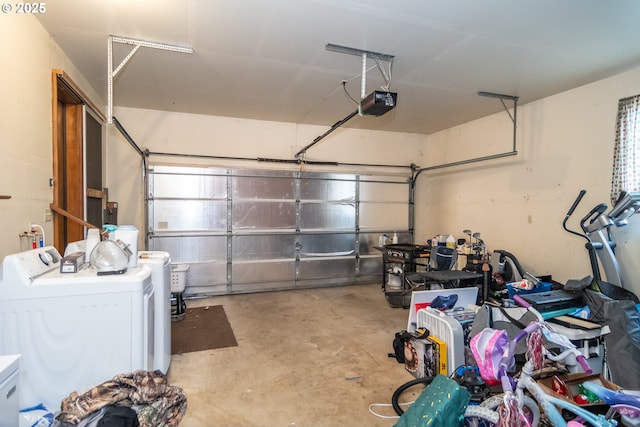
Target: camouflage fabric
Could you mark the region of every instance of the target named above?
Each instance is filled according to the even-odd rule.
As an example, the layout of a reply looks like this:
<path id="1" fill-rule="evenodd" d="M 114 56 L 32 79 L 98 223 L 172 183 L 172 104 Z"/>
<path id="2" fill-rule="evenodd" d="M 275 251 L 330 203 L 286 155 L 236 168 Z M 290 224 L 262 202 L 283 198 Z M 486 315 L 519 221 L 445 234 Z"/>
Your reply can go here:
<path id="1" fill-rule="evenodd" d="M 159 371 L 147 371 L 139 370 L 132 373 L 120 374 L 80 395 L 74 392 L 62 401 L 61 410 L 56 416 L 57 421 L 74 425 L 78 424 L 82 419 L 108 405 L 123 406 L 130 407 L 135 410 L 141 427 L 168 426 L 177 426 L 186 412 L 187 406 L 186 396 L 181 388 L 169 385 L 166 376 Z"/>

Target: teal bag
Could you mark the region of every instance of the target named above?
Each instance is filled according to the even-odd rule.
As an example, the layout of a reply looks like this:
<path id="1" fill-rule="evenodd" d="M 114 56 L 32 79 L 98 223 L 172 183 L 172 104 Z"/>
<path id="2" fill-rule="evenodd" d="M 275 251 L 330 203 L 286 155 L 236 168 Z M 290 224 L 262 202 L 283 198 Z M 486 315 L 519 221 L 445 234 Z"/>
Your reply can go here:
<path id="1" fill-rule="evenodd" d="M 443 375 L 437 375 L 410 407 L 399 419 L 393 427 L 423 427 L 427 426 L 432 427 L 448 427 L 463 426 L 464 420 L 464 414 L 470 399 L 470 394 L 467 389 L 461 386 L 454 381 Z"/>

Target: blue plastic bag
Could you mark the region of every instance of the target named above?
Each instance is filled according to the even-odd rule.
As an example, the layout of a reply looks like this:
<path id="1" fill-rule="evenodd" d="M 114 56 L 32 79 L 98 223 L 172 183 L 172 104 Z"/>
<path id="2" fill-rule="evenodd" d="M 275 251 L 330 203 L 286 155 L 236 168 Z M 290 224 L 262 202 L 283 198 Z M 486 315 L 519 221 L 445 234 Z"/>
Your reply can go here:
<path id="1" fill-rule="evenodd" d="M 49 411 L 42 403 L 35 406 L 19 410 L 20 421 L 20 427 L 49 427 L 53 425 L 54 418 L 54 414 Z"/>

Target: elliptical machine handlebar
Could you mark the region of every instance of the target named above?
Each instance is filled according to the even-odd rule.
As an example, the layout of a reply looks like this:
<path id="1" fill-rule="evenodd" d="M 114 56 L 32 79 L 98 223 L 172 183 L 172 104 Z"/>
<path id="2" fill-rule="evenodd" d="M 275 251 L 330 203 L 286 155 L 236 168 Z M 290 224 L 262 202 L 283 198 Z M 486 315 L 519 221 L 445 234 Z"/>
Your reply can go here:
<path id="1" fill-rule="evenodd" d="M 565 217 L 565 220 L 569 218 L 571 216 L 586 193 L 586 190 L 582 189 L 579 193 L 577 197 L 570 208 Z"/>
<path id="2" fill-rule="evenodd" d="M 569 229 L 566 224 L 568 220 L 572 215 L 586 193 L 586 190 L 582 189 L 568 211 L 562 223 L 563 228 L 568 232 L 577 236 L 584 238 L 590 243 L 590 239 L 585 235 Z"/>

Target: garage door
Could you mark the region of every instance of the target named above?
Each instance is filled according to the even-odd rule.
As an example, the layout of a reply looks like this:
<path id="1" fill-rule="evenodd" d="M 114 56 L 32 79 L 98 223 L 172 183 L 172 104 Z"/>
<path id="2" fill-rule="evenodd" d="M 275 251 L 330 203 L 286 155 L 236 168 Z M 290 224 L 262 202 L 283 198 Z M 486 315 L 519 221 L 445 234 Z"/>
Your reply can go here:
<path id="1" fill-rule="evenodd" d="M 375 249 L 383 232 L 391 235 L 396 231 L 402 242 L 412 241 L 410 226 L 409 177 L 390 175 L 380 175 L 210 168 L 151 165 L 147 177 L 147 244 L 149 249 L 170 252 L 173 263 L 189 264 L 186 295 L 213 295 L 380 282 L 382 271 L 381 253 Z"/>

